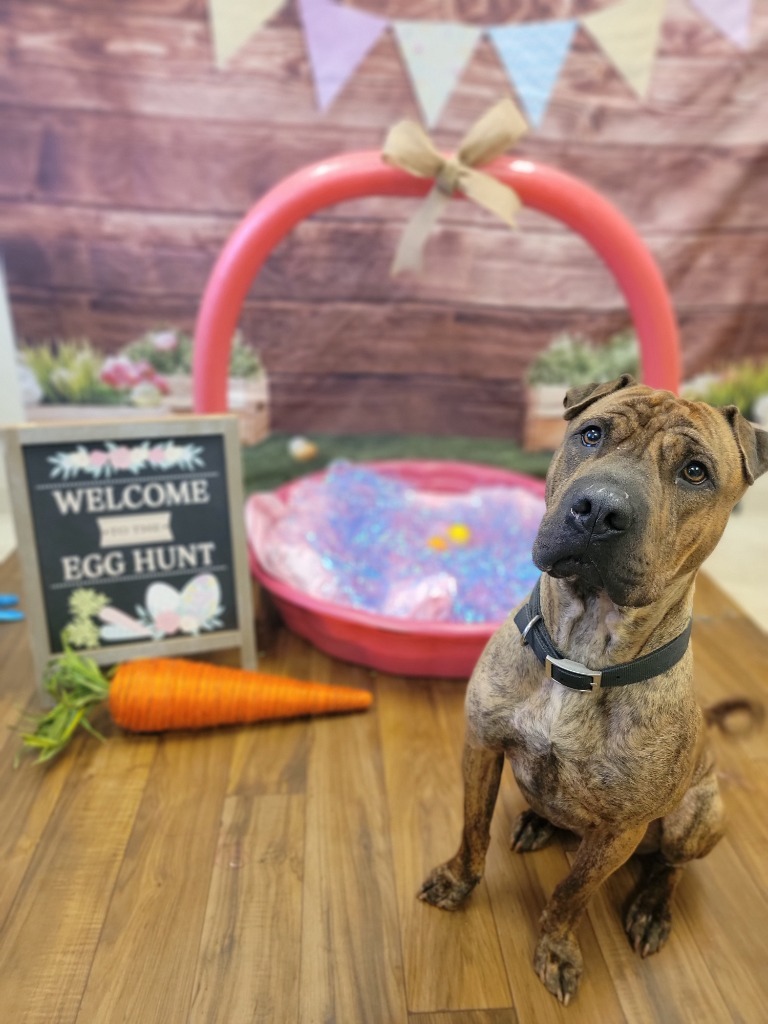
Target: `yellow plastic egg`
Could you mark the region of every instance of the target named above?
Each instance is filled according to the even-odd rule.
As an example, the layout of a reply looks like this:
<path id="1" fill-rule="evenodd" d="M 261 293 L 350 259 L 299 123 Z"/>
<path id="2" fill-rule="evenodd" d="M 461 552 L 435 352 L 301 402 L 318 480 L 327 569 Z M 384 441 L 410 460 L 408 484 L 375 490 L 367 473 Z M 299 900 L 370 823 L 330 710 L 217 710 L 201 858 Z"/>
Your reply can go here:
<path id="1" fill-rule="evenodd" d="M 465 544 L 471 539 L 471 529 L 465 524 L 457 523 L 451 525 L 448 530 L 448 534 L 453 542 L 460 545 Z"/>

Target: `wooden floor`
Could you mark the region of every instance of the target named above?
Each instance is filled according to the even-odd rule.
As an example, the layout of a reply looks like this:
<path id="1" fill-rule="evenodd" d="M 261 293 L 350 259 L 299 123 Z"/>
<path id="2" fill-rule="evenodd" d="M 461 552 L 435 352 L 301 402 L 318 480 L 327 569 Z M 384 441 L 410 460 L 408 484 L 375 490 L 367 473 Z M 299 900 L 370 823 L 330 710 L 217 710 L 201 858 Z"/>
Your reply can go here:
<path id="1" fill-rule="evenodd" d="M 511 821 L 523 803 L 508 775 L 495 819 L 486 879 L 462 911 L 450 915 L 417 902 L 413 894 L 428 868 L 454 851 L 459 829 L 463 684 L 402 680 L 334 662 L 280 629 L 261 638 L 271 670 L 372 687 L 376 704 L 365 714 L 194 734 L 132 739 L 113 731 L 106 745 L 87 737 L 46 771 L 27 763 L 13 771 L 17 737 L 6 728 L 0 736 L 0 1017 L 11 1024 L 163 1024 L 264 1022 L 268 1024 L 484 1024 L 738 1022 L 754 1024 L 768 1020 L 768 740 L 765 733 L 736 740 L 716 739 L 731 824 L 727 837 L 706 860 L 691 867 L 680 888 L 672 938 L 661 954 L 643 962 L 630 951 L 619 918 L 636 874 L 633 866 L 620 870 L 595 900 L 580 931 L 586 965 L 586 978 L 574 1003 L 564 1011 L 536 980 L 530 965 L 538 915 L 571 856 L 561 842 L 537 854 L 513 855 L 506 846 Z M 694 637 L 701 698 L 706 702 L 735 693 L 759 697 L 766 687 L 768 640 L 708 582 L 701 580 Z M 11 728 L 34 695 L 25 626 L 0 624 L 0 717 Z M 0 591 L 19 586 L 14 559 L 0 568 Z"/>

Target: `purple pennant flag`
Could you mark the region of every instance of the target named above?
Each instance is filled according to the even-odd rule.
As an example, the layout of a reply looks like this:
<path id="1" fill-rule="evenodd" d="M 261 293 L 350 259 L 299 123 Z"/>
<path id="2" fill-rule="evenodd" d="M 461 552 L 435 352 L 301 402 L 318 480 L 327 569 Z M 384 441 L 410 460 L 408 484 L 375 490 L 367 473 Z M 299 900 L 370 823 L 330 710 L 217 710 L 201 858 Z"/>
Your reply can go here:
<path id="1" fill-rule="evenodd" d="M 691 0 L 692 6 L 736 45 L 746 49 L 749 43 L 752 0 Z"/>
<path id="2" fill-rule="evenodd" d="M 320 109 L 324 111 L 329 107 L 362 61 L 378 40 L 388 24 L 387 20 L 353 8 L 342 6 L 329 0 L 299 0 L 299 7 L 315 83 L 315 88 Z"/>

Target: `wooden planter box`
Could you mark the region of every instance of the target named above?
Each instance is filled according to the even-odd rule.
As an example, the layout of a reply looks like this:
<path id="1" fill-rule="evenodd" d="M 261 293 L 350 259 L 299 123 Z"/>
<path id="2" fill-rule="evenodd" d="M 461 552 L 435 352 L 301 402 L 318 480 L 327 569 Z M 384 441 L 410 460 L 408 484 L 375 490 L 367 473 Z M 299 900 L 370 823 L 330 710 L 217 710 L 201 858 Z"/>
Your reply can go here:
<path id="1" fill-rule="evenodd" d="M 529 386 L 526 393 L 526 408 L 523 444 L 524 450 L 532 452 L 553 451 L 559 446 L 565 436 L 566 422 L 563 417 L 563 404 L 568 385 L 541 385 Z"/>
<path id="2" fill-rule="evenodd" d="M 267 375 L 265 373 L 253 378 L 230 378 L 228 382 L 228 411 L 238 416 L 240 440 L 242 444 L 253 445 L 266 438 L 269 432 L 269 391 Z M 166 400 L 169 409 L 174 412 L 191 413 L 193 403 L 191 377 L 172 376 L 167 379 L 171 392 Z"/>

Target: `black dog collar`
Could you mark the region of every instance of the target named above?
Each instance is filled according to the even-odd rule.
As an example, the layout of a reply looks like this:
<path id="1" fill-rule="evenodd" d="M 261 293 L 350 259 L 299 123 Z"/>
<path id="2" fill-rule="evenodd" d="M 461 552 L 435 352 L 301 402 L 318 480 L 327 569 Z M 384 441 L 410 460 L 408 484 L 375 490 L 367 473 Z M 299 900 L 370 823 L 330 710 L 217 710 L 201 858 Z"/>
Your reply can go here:
<path id="1" fill-rule="evenodd" d="M 651 653 L 632 661 L 597 670 L 593 670 L 580 663 L 564 658 L 554 645 L 544 623 L 541 609 L 539 577 L 527 602 L 516 614 L 514 620 L 520 632 L 522 645 L 529 645 L 540 662 L 545 665 L 547 676 L 572 689 L 583 691 L 597 691 L 604 687 L 614 687 L 647 680 L 663 673 L 680 661 L 687 649 L 692 629 L 692 619 L 679 636 Z"/>

